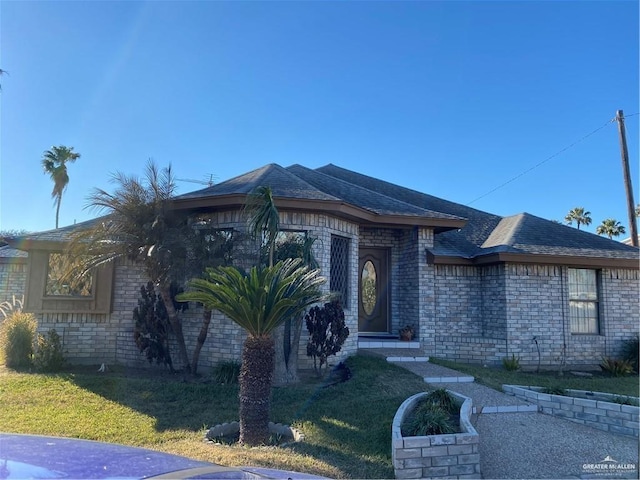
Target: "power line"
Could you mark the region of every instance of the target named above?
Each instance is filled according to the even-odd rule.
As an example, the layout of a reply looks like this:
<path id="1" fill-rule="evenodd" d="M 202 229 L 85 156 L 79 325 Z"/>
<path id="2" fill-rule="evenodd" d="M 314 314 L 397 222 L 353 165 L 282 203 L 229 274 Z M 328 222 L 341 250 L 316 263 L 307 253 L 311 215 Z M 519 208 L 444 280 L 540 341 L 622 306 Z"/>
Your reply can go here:
<path id="1" fill-rule="evenodd" d="M 601 126 L 559 151 L 526 170 L 494 188 L 491 190 L 467 203 L 467 206 L 491 194 L 518 179 L 547 162 L 580 143 L 617 120 L 614 117 Z M 626 116 L 627 117 L 638 115 L 637 113 Z"/>

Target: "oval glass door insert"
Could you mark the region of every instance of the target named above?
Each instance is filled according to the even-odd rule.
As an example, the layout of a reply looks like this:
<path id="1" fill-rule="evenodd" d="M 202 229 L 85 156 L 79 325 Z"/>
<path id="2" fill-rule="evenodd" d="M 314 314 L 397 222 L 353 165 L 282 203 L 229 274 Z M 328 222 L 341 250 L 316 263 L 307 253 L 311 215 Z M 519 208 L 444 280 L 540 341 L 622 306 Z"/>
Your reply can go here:
<path id="1" fill-rule="evenodd" d="M 374 311 L 376 305 L 377 295 L 377 276 L 374 264 L 370 261 L 366 261 L 363 266 L 361 277 L 361 292 L 362 304 L 364 312 L 367 316 L 371 315 Z"/>

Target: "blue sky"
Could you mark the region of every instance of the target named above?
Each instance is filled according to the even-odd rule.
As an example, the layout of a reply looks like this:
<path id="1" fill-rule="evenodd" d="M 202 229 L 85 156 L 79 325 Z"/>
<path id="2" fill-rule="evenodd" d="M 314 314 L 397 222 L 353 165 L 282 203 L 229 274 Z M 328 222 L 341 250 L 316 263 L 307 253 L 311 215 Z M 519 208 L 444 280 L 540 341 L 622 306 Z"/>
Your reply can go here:
<path id="1" fill-rule="evenodd" d="M 603 218 L 613 217 L 628 227 L 617 127 L 613 120 L 617 109 L 624 109 L 636 204 L 639 200 L 638 136 L 639 128 L 638 2 L 545 1 L 281 2 L 4 2 L 0 3 L 0 67 L 10 73 L 0 79 L 0 229 L 49 230 L 56 225 L 51 195 L 52 183 L 39 164 L 43 151 L 54 145 L 73 146 L 83 157 L 68 167 L 70 182 L 61 204 L 60 225 L 67 225 L 96 216 L 84 206 L 92 187 L 110 188 L 110 173 L 141 174 L 149 157 L 161 166 L 171 164 L 178 178 L 222 181 L 272 162 L 285 166 L 297 163 L 313 168 L 330 163 L 457 202 L 505 216 L 524 212 L 559 221 L 572 207 L 581 206 L 592 212 L 591 232 Z M 540 166 L 489 195 L 483 195 L 542 162 Z M 201 188 L 197 183 L 179 182 L 180 193 Z M 573 142 L 579 143 L 545 162 Z"/>

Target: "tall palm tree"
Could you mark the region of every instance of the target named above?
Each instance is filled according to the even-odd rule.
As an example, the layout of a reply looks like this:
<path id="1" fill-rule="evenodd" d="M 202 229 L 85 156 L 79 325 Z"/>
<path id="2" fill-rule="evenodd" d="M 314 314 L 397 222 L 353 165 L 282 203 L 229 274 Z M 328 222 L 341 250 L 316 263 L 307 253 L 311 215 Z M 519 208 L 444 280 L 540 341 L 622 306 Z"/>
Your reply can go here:
<path id="1" fill-rule="evenodd" d="M 625 233 L 625 227 L 618 221 L 614 219 L 609 218 L 602 221 L 602 222 L 596 229 L 596 233 L 599 235 L 607 235 L 609 239 L 611 239 Z"/>
<path id="2" fill-rule="evenodd" d="M 206 278 L 192 280 L 189 284 L 191 291 L 178 295 L 178 301 L 194 301 L 202 303 L 205 307 L 218 310 L 245 330 L 248 334 L 243 346 L 241 367 L 239 401 L 240 443 L 254 445 L 266 443 L 269 435 L 268 428 L 271 390 L 275 355 L 272 332 L 287 319 L 295 316 L 313 304 L 321 301 L 324 297 L 319 287 L 326 281 L 319 274 L 319 270 L 301 266 L 302 259 L 288 259 L 268 267 L 253 267 L 246 276 L 234 267 L 218 267 L 207 270 Z"/>
<path id="3" fill-rule="evenodd" d="M 59 212 L 63 193 L 66 189 L 69 182 L 69 178 L 66 164 L 75 162 L 81 155 L 73 151 L 73 147 L 61 146 L 52 146 L 51 149 L 44 152 L 41 162 L 45 174 L 49 174 L 54 186 L 51 194 L 56 208 L 55 228 L 57 229 L 59 224 Z"/>
<path id="4" fill-rule="evenodd" d="M 0 69 L 0 76 L 4 75 L 8 75 L 8 72 L 5 70 Z M 0 86 L 0 92 L 2 89 L 0 84 Z"/>
<path id="5" fill-rule="evenodd" d="M 159 171 L 151 159 L 146 167 L 144 180 L 118 173 L 114 174 L 111 181 L 117 185 L 113 194 L 96 187 L 88 198 L 88 207 L 107 213 L 104 219 L 91 228 L 76 231 L 72 236 L 71 251 L 76 259 L 82 259 L 84 272 L 105 263 L 121 258 L 126 258 L 142 266 L 146 275 L 157 288 L 167 311 L 170 323 L 178 344 L 179 356 L 186 372 L 191 374 L 191 366 L 187 354 L 181 322 L 174 305 L 171 293 L 171 283 L 181 270 L 186 270 L 189 256 L 187 252 L 193 231 L 188 225 L 188 218 L 171 211 L 168 207 L 176 187 L 171 167 Z"/>
<path id="6" fill-rule="evenodd" d="M 576 207 L 569 211 L 565 218 L 566 223 L 570 225 L 575 221 L 577 225 L 577 229 L 579 230 L 581 224 L 587 226 L 591 224 L 592 220 L 590 216 L 591 212 L 587 211 L 582 207 Z"/>

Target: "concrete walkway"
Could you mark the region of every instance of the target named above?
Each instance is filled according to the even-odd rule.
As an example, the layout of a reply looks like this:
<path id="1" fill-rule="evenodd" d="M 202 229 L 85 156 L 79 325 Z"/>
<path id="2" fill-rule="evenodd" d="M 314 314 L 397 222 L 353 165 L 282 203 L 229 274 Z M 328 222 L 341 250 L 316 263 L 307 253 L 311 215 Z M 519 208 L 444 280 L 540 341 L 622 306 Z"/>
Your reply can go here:
<path id="1" fill-rule="evenodd" d="M 563 419 L 537 412 L 537 406 L 526 403 L 512 396 L 473 382 L 473 378 L 454 370 L 430 363 L 414 349 L 371 349 L 369 353 L 385 356 L 388 360 L 420 376 L 434 388 L 444 387 L 472 398 L 475 414 L 472 421 L 480 436 L 481 472 L 484 479 L 525 479 L 638 478 L 638 439 L 609 433 Z"/>

